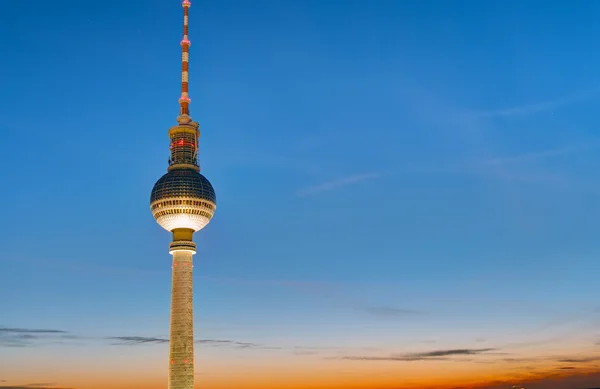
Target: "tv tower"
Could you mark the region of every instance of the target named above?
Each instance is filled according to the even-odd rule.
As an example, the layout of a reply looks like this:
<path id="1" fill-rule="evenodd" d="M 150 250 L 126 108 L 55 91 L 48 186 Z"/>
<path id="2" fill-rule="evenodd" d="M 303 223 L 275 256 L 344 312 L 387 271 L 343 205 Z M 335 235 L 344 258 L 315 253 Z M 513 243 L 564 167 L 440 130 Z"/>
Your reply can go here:
<path id="1" fill-rule="evenodd" d="M 188 37 L 188 15 L 191 4 L 189 0 L 184 0 L 182 4 L 184 11 L 184 22 L 182 46 L 182 78 L 180 103 L 180 113 L 177 119 L 178 124 L 169 129 L 170 147 L 169 165 L 166 173 L 155 184 L 151 194 L 150 207 L 153 215 L 160 226 L 172 233 L 173 237 L 169 252 L 172 256 L 172 287 L 170 321 L 169 367 L 168 389 L 194 389 L 194 357 L 192 272 L 193 262 L 192 256 L 196 253 L 196 246 L 193 240 L 193 234 L 203 228 L 210 222 L 216 208 L 216 196 L 211 183 L 201 174 L 198 159 L 199 124 L 193 121 L 189 114 L 188 75 L 189 51 L 191 43 Z"/>

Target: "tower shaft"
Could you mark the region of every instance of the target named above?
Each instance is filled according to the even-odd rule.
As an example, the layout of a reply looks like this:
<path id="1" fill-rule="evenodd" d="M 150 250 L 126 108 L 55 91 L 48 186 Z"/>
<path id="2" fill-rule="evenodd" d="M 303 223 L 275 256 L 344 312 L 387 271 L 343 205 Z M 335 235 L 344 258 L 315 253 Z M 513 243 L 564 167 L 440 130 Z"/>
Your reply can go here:
<path id="1" fill-rule="evenodd" d="M 169 368 L 168 389 L 194 389 L 194 337 L 193 314 L 193 282 L 192 278 L 193 256 L 195 252 L 195 245 L 192 241 L 193 230 L 174 230 L 174 240 L 171 244 L 172 264 L 172 287 L 170 321 Z"/>

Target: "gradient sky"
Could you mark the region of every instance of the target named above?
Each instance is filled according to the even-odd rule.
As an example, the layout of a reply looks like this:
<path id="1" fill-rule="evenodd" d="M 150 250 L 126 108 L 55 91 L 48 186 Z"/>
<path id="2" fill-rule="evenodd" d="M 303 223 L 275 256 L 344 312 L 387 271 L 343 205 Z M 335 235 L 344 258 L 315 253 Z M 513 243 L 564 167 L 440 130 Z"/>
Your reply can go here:
<path id="1" fill-rule="evenodd" d="M 384 389 L 471 387 L 503 388 L 530 380 L 526 388 L 566 389 L 600 384 L 600 341 L 600 238 L 600 3 L 596 1 L 268 0 L 195 0 L 190 11 L 192 117 L 202 124 L 200 164 L 217 191 L 218 209 L 211 225 L 196 236 L 195 297 L 197 388 Z M 165 388 L 167 371 L 170 277 L 169 235 L 154 222 L 148 206 L 152 184 L 167 170 L 168 131 L 178 113 L 182 10 L 179 0 L 2 1 L 0 21 L 0 133 L 2 176 L 0 203 L 4 205 L 0 248 L 0 388 L 43 387 L 85 389 Z"/>

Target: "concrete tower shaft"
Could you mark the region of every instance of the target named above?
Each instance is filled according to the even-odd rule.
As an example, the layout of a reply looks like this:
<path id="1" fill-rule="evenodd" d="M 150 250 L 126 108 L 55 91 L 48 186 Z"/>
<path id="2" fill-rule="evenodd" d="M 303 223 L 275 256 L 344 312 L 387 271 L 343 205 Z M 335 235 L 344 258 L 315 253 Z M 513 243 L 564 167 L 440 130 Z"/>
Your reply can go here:
<path id="1" fill-rule="evenodd" d="M 194 342 L 192 276 L 192 253 L 184 251 L 174 251 L 173 256 L 171 310 L 169 356 L 170 360 L 168 382 L 168 389 L 194 389 Z"/>
<path id="2" fill-rule="evenodd" d="M 172 263 L 172 284 L 170 326 L 169 358 L 170 362 L 169 368 L 168 389 L 194 389 L 194 340 L 193 309 L 193 282 L 192 278 L 193 264 L 192 257 L 195 253 L 195 245 L 192 241 L 193 230 L 179 229 L 173 232 L 173 241 L 170 246 L 170 252 L 173 256 Z"/>

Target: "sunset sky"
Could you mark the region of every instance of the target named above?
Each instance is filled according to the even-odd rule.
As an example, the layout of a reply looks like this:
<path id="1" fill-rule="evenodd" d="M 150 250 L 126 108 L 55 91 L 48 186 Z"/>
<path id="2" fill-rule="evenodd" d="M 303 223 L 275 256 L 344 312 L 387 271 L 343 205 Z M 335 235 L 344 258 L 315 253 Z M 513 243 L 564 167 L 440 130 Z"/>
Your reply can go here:
<path id="1" fill-rule="evenodd" d="M 470 388 L 585 389 L 600 385 L 600 1 L 460 0 L 193 0 L 190 15 L 190 89 L 192 117 L 201 124 L 200 166 L 215 188 L 219 205 L 211 225 L 196 235 L 195 278 L 196 389 L 431 389 Z M 2 227 L 0 238 L 0 388 L 157 389 L 166 388 L 171 270 L 168 235 L 152 218 L 148 200 L 154 182 L 166 172 L 169 142 L 167 132 L 179 112 L 182 7 L 180 0 L 3 1 L 0 10 L 0 143 Z"/>

